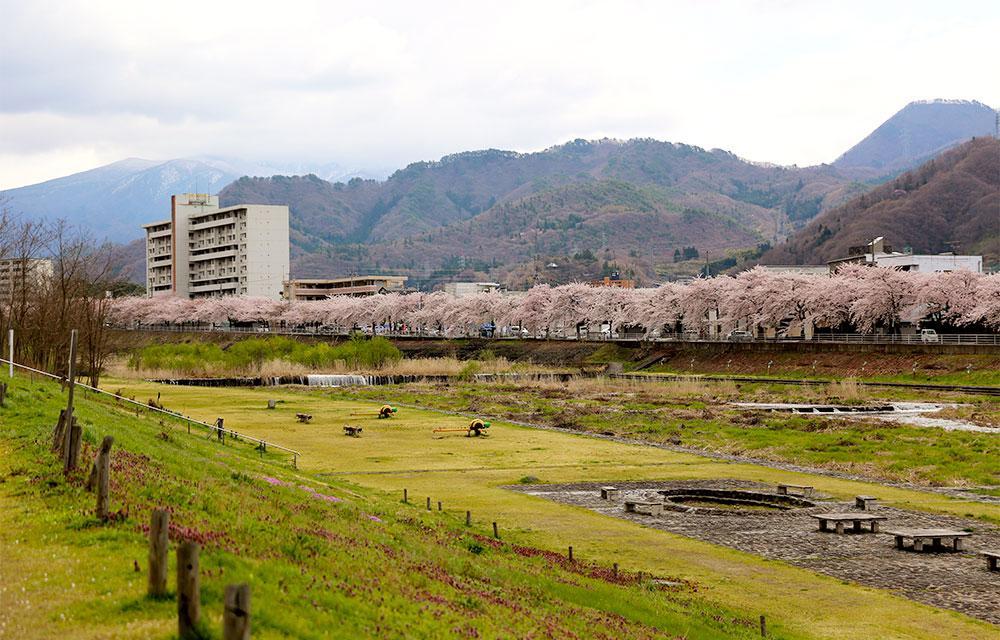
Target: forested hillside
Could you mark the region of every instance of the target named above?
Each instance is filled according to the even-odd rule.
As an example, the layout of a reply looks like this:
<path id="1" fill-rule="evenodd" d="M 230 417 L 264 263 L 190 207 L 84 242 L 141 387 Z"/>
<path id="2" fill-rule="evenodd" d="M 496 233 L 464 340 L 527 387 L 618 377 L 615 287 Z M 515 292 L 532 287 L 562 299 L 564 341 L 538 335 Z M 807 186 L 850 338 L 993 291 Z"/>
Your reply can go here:
<path id="1" fill-rule="evenodd" d="M 786 242 L 765 255 L 762 261 L 767 264 L 821 264 L 828 260 L 847 255 L 849 247 L 865 244 L 874 237 L 883 236 L 897 251 L 909 246 L 916 252 L 934 253 L 954 250 L 966 253 L 983 254 L 987 265 L 997 262 L 1000 257 L 1000 141 L 993 138 L 978 138 L 962 145 L 820 216 Z"/>
<path id="2" fill-rule="evenodd" d="M 820 211 L 865 188 L 826 165 L 803 169 L 752 164 L 724 151 L 645 139 L 626 141 L 576 141 L 540 152 L 527 154 L 494 150 L 456 154 L 434 162 L 414 163 L 383 182 L 357 179 L 335 185 L 313 177 L 242 178 L 220 193 L 223 205 L 241 202 L 288 203 L 292 213 L 293 273 L 303 277 L 372 270 L 407 273 L 416 281 L 431 282 L 457 276 L 507 279 L 530 264 L 556 264 L 561 271 L 545 273 L 550 281 L 597 277 L 615 266 L 648 281 L 675 268 L 674 255 L 692 246 L 700 260 L 722 256 L 726 250 L 774 242 Z"/>

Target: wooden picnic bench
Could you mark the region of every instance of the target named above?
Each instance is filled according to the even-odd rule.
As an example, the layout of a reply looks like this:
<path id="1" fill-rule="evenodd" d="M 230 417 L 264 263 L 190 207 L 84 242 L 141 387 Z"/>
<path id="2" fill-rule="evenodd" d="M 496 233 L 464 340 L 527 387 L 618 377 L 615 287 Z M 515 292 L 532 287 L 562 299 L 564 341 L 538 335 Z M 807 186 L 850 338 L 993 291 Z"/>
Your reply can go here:
<path id="1" fill-rule="evenodd" d="M 902 529 L 904 530 L 888 531 L 886 533 L 895 537 L 895 545 L 897 549 L 904 549 L 904 542 L 907 538 L 912 540 L 912 550 L 921 552 L 929 541 L 933 550 L 942 550 L 942 540 L 951 540 L 952 548 L 956 551 L 962 551 L 964 547 L 964 538 L 971 536 L 970 532 L 941 529 Z"/>
<path id="2" fill-rule="evenodd" d="M 824 532 L 829 531 L 829 524 L 834 522 L 836 534 L 844 534 L 845 528 L 846 523 L 852 523 L 853 527 L 852 530 L 858 533 L 862 532 L 862 523 L 866 522 L 870 524 L 870 531 L 877 534 L 879 530 L 879 521 L 887 519 L 885 516 L 851 513 L 827 513 L 823 514 L 809 514 L 819 521 L 819 531 Z"/>
<path id="3" fill-rule="evenodd" d="M 998 561 L 1000 561 L 1000 551 L 981 551 L 982 555 L 986 557 L 987 563 L 987 567 L 988 571 L 996 571 L 1000 570 L 998 567 Z"/>
<path id="4" fill-rule="evenodd" d="M 359 437 L 363 430 L 362 427 L 349 425 L 344 425 L 343 429 L 346 436 Z"/>
<path id="5" fill-rule="evenodd" d="M 626 501 L 624 504 L 626 512 L 644 515 L 661 515 L 663 512 L 663 502 L 643 501 Z"/>
<path id="6" fill-rule="evenodd" d="M 618 498 L 620 494 L 620 490 L 615 487 L 608 486 L 604 487 L 601 487 L 600 492 L 601 498 L 604 500 L 613 500 Z"/>
<path id="7" fill-rule="evenodd" d="M 873 496 L 860 495 L 855 497 L 855 507 L 861 510 L 869 511 L 875 509 L 877 498 Z"/>
<path id="8" fill-rule="evenodd" d="M 777 493 L 780 495 L 800 495 L 803 497 L 812 497 L 814 492 L 814 487 L 805 485 L 785 484 L 779 484 L 777 487 Z M 791 489 L 799 490 L 798 494 L 789 493 Z"/>
<path id="9" fill-rule="evenodd" d="M 297 420 L 302 423 L 309 423 L 312 418 L 312 414 L 298 413 L 296 415 Z"/>

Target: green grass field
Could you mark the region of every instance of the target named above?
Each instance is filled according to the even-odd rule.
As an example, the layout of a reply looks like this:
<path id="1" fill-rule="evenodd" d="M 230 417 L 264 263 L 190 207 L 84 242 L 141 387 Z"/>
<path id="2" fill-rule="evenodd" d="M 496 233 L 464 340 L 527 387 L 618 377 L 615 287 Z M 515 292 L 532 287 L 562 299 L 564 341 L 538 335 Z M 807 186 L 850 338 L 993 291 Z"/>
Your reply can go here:
<path id="1" fill-rule="evenodd" d="M 604 385 L 591 382 L 563 387 L 558 385 L 478 384 L 411 384 L 394 387 L 358 387 L 327 392 L 330 396 L 379 399 L 392 397 L 395 401 L 454 411 L 480 413 L 519 421 L 596 433 L 608 433 L 657 442 L 823 468 L 892 481 L 951 486 L 1000 484 L 1000 438 L 991 434 L 922 428 L 881 421 L 780 414 L 749 413 L 725 406 L 730 400 L 787 401 L 820 401 L 825 388 L 783 387 L 773 391 L 766 385 L 743 385 L 738 389 L 731 383 L 664 383 Z M 964 419 L 974 414 L 994 420 L 1000 417 L 1000 404 L 990 399 L 951 412 Z"/>
<path id="2" fill-rule="evenodd" d="M 503 537 L 557 552 L 572 544 L 578 558 L 694 581 L 704 606 L 736 609 L 746 619 L 765 613 L 775 637 L 852 638 L 860 635 L 883 638 L 960 638 L 993 637 L 996 628 L 952 613 L 916 604 L 883 591 L 864 588 L 775 562 L 503 489 L 531 474 L 543 482 L 602 481 L 685 478 L 731 478 L 812 484 L 820 490 L 845 499 L 858 494 L 876 492 L 886 503 L 917 509 L 977 517 L 1000 523 L 1000 510 L 996 506 L 952 499 L 941 495 L 788 472 L 752 465 L 720 462 L 692 455 L 495 422 L 489 439 L 464 438 L 459 434 L 432 434 L 432 428 L 465 425 L 465 418 L 405 408 L 391 421 L 374 420 L 376 402 L 331 398 L 321 393 L 291 389 L 208 389 L 111 380 L 106 385 L 142 399 L 160 394 L 165 406 L 209 421 L 222 415 L 228 427 L 303 451 L 302 468 L 325 479 L 351 482 L 367 491 L 384 492 L 390 501 L 400 498 L 403 487 L 420 506 L 426 497 L 444 504 L 444 518 L 458 522 L 471 509 L 476 530 L 488 533 L 490 521 L 498 521 Z M 341 432 L 344 423 L 363 426 L 363 438 L 345 438 Z M 315 415 L 312 424 L 299 424 L 293 416 L 299 411 Z M 266 410 L 267 399 L 279 400 L 277 410 Z"/>
<path id="3" fill-rule="evenodd" d="M 203 637 L 219 637 L 222 591 L 227 584 L 245 581 L 251 584 L 254 638 L 409 638 L 470 637 L 739 638 L 754 638 L 756 608 L 743 608 L 702 596 L 694 583 L 664 590 L 625 567 L 618 576 L 586 556 L 571 564 L 561 555 L 533 547 L 503 519 L 503 538 L 521 545 L 495 543 L 488 535 L 485 505 L 479 504 L 476 525 L 468 529 L 455 511 L 428 512 L 416 504 L 401 504 L 397 495 L 344 478 L 320 478 L 311 470 L 292 470 L 285 461 L 268 453 L 262 460 L 248 445 L 230 440 L 227 445 L 154 417 L 136 417 L 132 410 L 80 393 L 76 410 L 84 429 L 84 469 L 65 478 L 48 445 L 53 420 L 64 400 L 57 384 L 15 378 L 5 407 L 0 413 L 0 636 L 14 638 L 169 638 L 176 635 L 176 603 L 145 597 L 146 539 L 142 529 L 154 507 L 171 510 L 171 540 L 192 539 L 201 542 Z M 81 487 L 96 441 L 113 434 L 112 522 L 101 523 L 93 515 L 94 496 Z M 229 408 L 264 396 L 249 394 L 203 394 L 202 401 L 236 419 Z M 946 616 L 948 625 L 982 634 L 985 628 L 957 616 Z M 325 454 L 319 447 L 306 458 L 318 469 Z M 291 417 L 284 406 L 269 417 L 276 424 Z M 775 620 L 776 637 L 806 637 L 788 632 Z"/>

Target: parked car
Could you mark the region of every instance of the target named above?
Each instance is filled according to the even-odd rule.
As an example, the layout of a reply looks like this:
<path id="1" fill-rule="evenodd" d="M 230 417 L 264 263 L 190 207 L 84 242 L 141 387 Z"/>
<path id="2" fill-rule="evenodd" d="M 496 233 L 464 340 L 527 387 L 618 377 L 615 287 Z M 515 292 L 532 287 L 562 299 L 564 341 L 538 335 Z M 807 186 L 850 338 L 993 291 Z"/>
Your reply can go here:
<path id="1" fill-rule="evenodd" d="M 940 337 L 934 329 L 921 329 L 920 334 L 920 338 L 921 342 L 930 343 L 936 343 L 940 342 Z"/>
<path id="2" fill-rule="evenodd" d="M 753 341 L 754 337 L 750 332 L 743 330 L 734 330 L 729 332 L 727 336 L 727 341 L 738 342 L 746 342 Z"/>

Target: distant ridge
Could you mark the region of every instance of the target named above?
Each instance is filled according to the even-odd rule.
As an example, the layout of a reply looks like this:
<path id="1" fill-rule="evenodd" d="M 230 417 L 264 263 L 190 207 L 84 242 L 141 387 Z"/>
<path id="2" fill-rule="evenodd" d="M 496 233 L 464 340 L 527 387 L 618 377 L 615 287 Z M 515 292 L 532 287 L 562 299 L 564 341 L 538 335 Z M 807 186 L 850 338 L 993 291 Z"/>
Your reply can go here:
<path id="1" fill-rule="evenodd" d="M 908 172 L 838 207 L 824 213 L 761 259 L 766 264 L 822 264 L 829 260 L 847 255 L 849 247 L 863 245 L 876 236 L 885 236 L 887 243 L 899 250 L 909 246 L 916 252 L 938 253 L 953 250 L 984 255 L 984 265 L 996 264 L 1000 259 L 1000 140 L 983 136 L 965 143 Z"/>
<path id="2" fill-rule="evenodd" d="M 977 136 L 993 135 L 996 125 L 996 113 L 994 109 L 978 101 L 956 100 L 922 100 L 911 102 L 891 117 L 860 142 L 843 154 L 834 162 L 834 166 L 844 169 L 866 169 L 882 175 L 886 175 L 905 170 L 947 149 Z"/>

